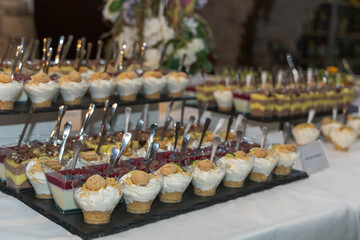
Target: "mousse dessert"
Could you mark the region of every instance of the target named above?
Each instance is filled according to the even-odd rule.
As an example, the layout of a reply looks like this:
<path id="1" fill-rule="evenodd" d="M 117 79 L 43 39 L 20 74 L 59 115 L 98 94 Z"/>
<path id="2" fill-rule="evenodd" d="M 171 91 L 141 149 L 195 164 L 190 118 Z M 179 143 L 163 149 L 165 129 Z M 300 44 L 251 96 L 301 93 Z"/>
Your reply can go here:
<path id="1" fill-rule="evenodd" d="M 320 133 L 320 132 L 316 127 L 314 123 L 301 123 L 303 124 L 299 124 L 293 128 L 292 133 L 292 134 L 294 137 L 297 145 L 303 145 L 314 141 L 319 137 Z"/>
<path id="2" fill-rule="evenodd" d="M 10 75 L 4 73 L 0 73 L 0 110 L 9 110 L 13 109 L 13 106 L 16 99 L 23 87 L 23 84 L 19 82 L 12 79 Z"/>
<path id="3" fill-rule="evenodd" d="M 233 107 L 233 94 L 231 90 L 227 89 L 219 89 L 214 92 L 215 101 L 216 101 L 218 108 L 221 111 L 231 111 Z"/>
<path id="4" fill-rule="evenodd" d="M 181 97 L 184 91 L 189 83 L 189 80 L 187 74 L 183 72 L 172 72 L 168 74 L 167 74 L 166 78 L 167 82 L 167 86 L 168 94 L 169 97 Z"/>
<path id="5" fill-rule="evenodd" d="M 274 174 L 279 175 L 289 175 L 291 172 L 292 166 L 294 165 L 295 161 L 299 160 L 300 156 L 300 154 L 296 147 L 292 144 L 280 144 L 278 145 L 274 145 L 273 147 L 275 155 L 278 160 L 278 163 L 274 170 Z"/>
<path id="6" fill-rule="evenodd" d="M 330 119 L 331 118 L 326 117 L 322 119 L 320 129 L 324 137 L 327 142 L 331 142 L 330 136 L 330 132 L 334 129 L 341 127 L 341 125 L 338 121 Z"/>
<path id="7" fill-rule="evenodd" d="M 227 165 L 224 165 L 220 162 L 216 164 L 207 159 L 203 159 L 205 160 L 196 161 L 191 164 L 194 166 L 192 185 L 194 186 L 194 194 L 200 196 L 206 197 L 215 195 L 217 186 L 218 186 L 224 177 L 226 173 L 226 169 Z"/>
<path id="8" fill-rule="evenodd" d="M 166 81 L 161 72 L 157 71 L 149 71 L 144 73 L 143 78 L 144 82 L 144 86 L 143 89 L 145 94 L 145 98 L 150 99 L 159 99 L 161 95 L 161 92 L 164 88 L 166 84 Z"/>
<path id="9" fill-rule="evenodd" d="M 336 150 L 344 151 L 348 151 L 350 147 L 355 141 L 357 138 L 358 134 L 353 128 L 346 126 L 341 126 L 341 127 L 334 129 L 330 132 L 330 138 Z"/>
<path id="10" fill-rule="evenodd" d="M 267 150 L 260 148 L 252 148 L 249 153 L 248 155 L 254 162 L 253 168 L 250 175 L 250 180 L 257 182 L 264 182 L 268 181 L 268 179 L 271 173 L 274 169 L 278 162 L 278 160 L 275 155 L 274 151 L 272 149 L 268 150 Z"/>
<path id="11" fill-rule="evenodd" d="M 166 203 L 176 203 L 181 202 L 183 193 L 189 185 L 192 179 L 191 172 L 186 172 L 180 165 L 173 163 L 169 163 L 162 166 L 157 172 L 161 174 L 164 178 L 163 186 L 160 192 L 159 197 L 160 201 Z"/>
<path id="12" fill-rule="evenodd" d="M 51 107 L 51 103 L 53 98 L 54 98 L 57 93 L 59 89 L 59 84 L 55 81 L 51 80 L 49 76 L 43 72 L 40 72 L 31 77 L 31 80 L 26 83 L 24 88 L 26 92 L 30 98 L 33 106 L 34 106 L 38 108 L 42 108 Z"/>
<path id="13" fill-rule="evenodd" d="M 153 201 L 161 190 L 163 183 L 163 179 L 158 175 L 149 174 L 143 171 L 136 170 L 128 173 L 124 175 L 121 179 L 125 182 L 124 189 L 124 198 L 126 205 L 127 212 L 135 214 L 145 214 L 150 212 L 151 206 Z"/>
<path id="14" fill-rule="evenodd" d="M 82 77 L 79 72 L 78 72 L 74 70 L 69 73 L 69 74 L 61 76 L 59 80 L 60 86 L 60 92 L 65 104 L 70 105 L 77 105 L 81 104 L 82 97 L 84 96 L 89 86 L 88 82 L 84 79 Z"/>
<path id="15" fill-rule="evenodd" d="M 347 126 L 351 127 L 352 128 L 358 133 L 358 139 L 360 136 L 360 116 L 357 116 L 349 115 L 347 119 Z"/>
<path id="16" fill-rule="evenodd" d="M 83 186 L 74 190 L 74 193 L 76 201 L 82 210 L 84 217 L 85 223 L 93 225 L 100 225 L 105 224 L 110 222 L 111 213 L 114 209 L 120 200 L 122 195 L 121 187 L 119 183 L 113 178 L 109 178 L 105 179 L 99 175 L 96 174 L 88 178 Z"/>
<path id="17" fill-rule="evenodd" d="M 89 89 L 93 102 L 98 103 L 104 103 L 107 99 L 108 101 L 114 89 L 115 84 L 108 73 L 102 72 L 94 72 L 90 77 L 90 85 Z"/>
<path id="18" fill-rule="evenodd" d="M 117 90 L 121 100 L 124 101 L 135 101 L 137 97 L 137 95 L 141 89 L 143 85 L 142 77 L 141 79 L 134 71 L 130 71 L 128 72 L 124 72 L 119 74 L 116 78 Z"/>
<path id="19" fill-rule="evenodd" d="M 234 188 L 239 188 L 243 187 L 244 183 L 245 180 L 248 175 L 253 167 L 253 159 L 249 158 L 244 151 L 238 151 L 234 153 L 228 153 L 224 156 L 219 159 L 218 161 L 225 165 L 227 164 L 226 174 L 224 180 L 224 185 L 225 187 Z"/>
<path id="20" fill-rule="evenodd" d="M 90 76 L 95 72 L 87 67 L 83 66 L 82 65 L 79 69 L 79 73 L 80 73 L 83 80 L 88 81 L 90 80 Z"/>

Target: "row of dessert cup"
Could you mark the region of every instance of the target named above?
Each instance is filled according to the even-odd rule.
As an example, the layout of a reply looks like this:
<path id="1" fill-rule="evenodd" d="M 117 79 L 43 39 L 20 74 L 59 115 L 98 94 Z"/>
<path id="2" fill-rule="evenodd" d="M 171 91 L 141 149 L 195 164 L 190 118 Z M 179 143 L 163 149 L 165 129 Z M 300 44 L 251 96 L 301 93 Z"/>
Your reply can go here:
<path id="1" fill-rule="evenodd" d="M 108 73 L 102 72 L 95 72 L 90 75 L 82 75 L 78 72 L 74 70 L 67 75 L 63 75 L 57 80 L 52 80 L 48 74 L 40 72 L 32 76 L 30 80 L 23 84 L 23 83 L 13 80 L 7 73 L 0 73 L 0 110 L 9 110 L 13 108 L 13 105 L 19 94 L 21 94 L 23 87 L 34 106 L 39 108 L 50 107 L 52 103 L 59 91 L 66 105 L 77 105 L 81 104 L 82 99 L 86 92 L 89 90 L 93 102 L 98 103 L 104 102 L 110 98 L 116 88 L 121 100 L 126 101 L 135 101 L 139 92 L 143 89 L 146 99 L 159 99 L 163 90 L 167 88 L 168 95 L 171 97 L 181 97 L 189 81 L 186 74 L 176 72 L 163 76 L 161 72 L 157 72 L 153 71 L 145 72 L 143 76 L 139 76 L 134 72 L 123 72 L 113 79 Z"/>

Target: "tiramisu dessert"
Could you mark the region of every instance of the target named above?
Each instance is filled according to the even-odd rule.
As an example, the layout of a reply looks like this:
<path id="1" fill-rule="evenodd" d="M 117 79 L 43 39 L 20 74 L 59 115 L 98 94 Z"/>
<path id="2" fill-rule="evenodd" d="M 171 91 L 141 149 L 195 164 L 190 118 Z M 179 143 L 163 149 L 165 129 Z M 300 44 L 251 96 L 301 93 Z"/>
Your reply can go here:
<path id="1" fill-rule="evenodd" d="M 341 126 L 341 127 L 333 129 L 330 133 L 330 137 L 332 142 L 333 143 L 336 150 L 344 151 L 348 151 L 350 147 L 355 141 L 357 138 L 358 134 L 353 128 L 346 126 Z"/>
<path id="2" fill-rule="evenodd" d="M 60 87 L 60 92 L 65 104 L 70 105 L 77 105 L 81 104 L 82 97 L 84 96 L 89 86 L 89 85 L 88 81 L 84 80 L 80 74 L 80 73 L 74 70 L 69 73 L 70 74 L 64 75 L 59 79 Z"/>
<path id="3" fill-rule="evenodd" d="M 245 152 L 241 151 L 238 151 L 234 153 L 228 153 L 224 156 L 219 159 L 218 161 L 222 163 L 223 165 L 227 164 L 226 174 L 224 180 L 224 185 L 225 187 L 234 188 L 239 188 L 243 187 L 244 183 L 245 180 L 248 175 L 253 167 L 253 160 L 247 156 Z"/>
<path id="4" fill-rule="evenodd" d="M 168 74 L 167 74 L 166 78 L 167 82 L 167 86 L 168 94 L 169 97 L 181 97 L 184 91 L 189 83 L 189 80 L 187 74 L 183 72 L 172 72 Z"/>
<path id="5" fill-rule="evenodd" d="M 274 145 L 273 147 L 275 155 L 278 160 L 278 163 L 274 170 L 274 174 L 279 175 L 289 175 L 291 172 L 292 166 L 294 165 L 295 161 L 299 160 L 300 154 L 297 150 L 296 146 L 292 144 L 280 144 L 278 145 Z"/>
<path id="6" fill-rule="evenodd" d="M 121 100 L 124 101 L 135 101 L 137 97 L 137 95 L 141 89 L 143 85 L 143 79 L 138 76 L 136 72 L 132 71 L 128 71 L 130 72 L 124 72 L 119 74 L 116 78 L 117 90 Z"/>
<path id="7" fill-rule="evenodd" d="M 105 179 L 99 175 L 96 174 L 87 179 L 87 180 L 83 186 L 74 190 L 75 198 L 83 213 L 85 223 L 93 225 L 100 225 L 105 224 L 110 222 L 111 213 L 114 209 L 120 200 L 122 195 L 121 187 L 119 183 L 113 178 L 109 178 Z"/>
<path id="8" fill-rule="evenodd" d="M 23 84 L 19 82 L 12 79 L 10 75 L 4 73 L 0 73 L 0 110 L 9 110 L 13 109 L 13 106 L 16 99 L 23 87 Z"/>
<path id="9" fill-rule="evenodd" d="M 297 145 L 303 145 L 311 142 L 316 140 L 319 137 L 320 133 L 320 132 L 316 127 L 314 123 L 301 123 L 303 124 L 299 124 L 293 128 L 292 133 L 292 134 L 294 137 Z"/>
<path id="10" fill-rule="evenodd" d="M 252 171 L 250 175 L 250 180 L 257 182 L 264 182 L 268 181 L 268 179 L 271 173 L 277 164 L 278 160 L 275 155 L 273 149 L 267 150 L 260 148 L 252 148 L 249 153 L 248 155 L 252 160 L 253 158 L 254 163 Z"/>
<path id="11" fill-rule="evenodd" d="M 127 212 L 135 214 L 145 214 L 150 212 L 151 206 L 153 201 L 161 190 L 163 182 L 163 179 L 158 175 L 149 174 L 143 171 L 136 170 L 128 173 L 124 175 L 121 179 L 125 182 L 124 187 L 124 198 L 126 205 Z"/>
<path id="12" fill-rule="evenodd" d="M 145 94 L 145 98 L 150 99 L 159 99 L 161 95 L 161 93 L 164 88 L 166 84 L 166 81 L 161 72 L 157 71 L 149 71 L 144 73 L 143 77 L 144 83 L 144 85 L 143 89 Z"/>
<path id="13" fill-rule="evenodd" d="M 194 187 L 194 194 L 200 196 L 206 197 L 215 195 L 217 186 L 218 186 L 224 177 L 226 173 L 226 169 L 227 165 L 223 165 L 220 161 L 216 164 L 212 162 L 208 159 L 203 159 L 205 160 L 196 161 L 192 163 L 194 168 L 193 177 L 192 183 Z"/>
<path id="14" fill-rule="evenodd" d="M 330 136 L 330 132 L 334 129 L 341 127 L 341 125 L 338 121 L 330 119 L 331 118 L 326 117 L 322 119 L 320 129 L 326 141 L 331 142 Z"/>
<path id="15" fill-rule="evenodd" d="M 186 172 L 180 165 L 173 163 L 169 163 L 162 166 L 157 172 L 164 176 L 164 180 L 162 188 L 160 192 L 159 197 L 160 201 L 166 203 L 176 203 L 181 202 L 183 193 L 186 189 L 192 180 L 192 176 L 190 171 Z"/>
<path id="16" fill-rule="evenodd" d="M 113 80 L 111 78 L 108 73 L 102 72 L 94 72 L 90 77 L 90 85 L 89 89 L 93 102 L 98 103 L 102 103 L 109 99 L 114 90 L 115 84 Z"/>

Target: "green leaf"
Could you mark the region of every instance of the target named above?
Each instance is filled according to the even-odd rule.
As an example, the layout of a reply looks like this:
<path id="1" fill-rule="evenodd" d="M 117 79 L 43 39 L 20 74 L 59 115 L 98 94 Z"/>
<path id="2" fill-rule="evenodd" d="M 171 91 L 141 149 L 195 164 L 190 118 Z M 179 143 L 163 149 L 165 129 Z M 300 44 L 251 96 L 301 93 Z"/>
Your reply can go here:
<path id="1" fill-rule="evenodd" d="M 115 0 L 110 4 L 109 8 L 110 12 L 115 12 L 119 10 L 122 6 L 123 2 L 122 0 Z"/>
<path id="2" fill-rule="evenodd" d="M 208 71 L 208 73 L 212 71 L 213 67 L 213 65 L 210 61 L 206 59 L 207 60 L 203 62 L 203 68 L 204 68 L 207 73 Z"/>

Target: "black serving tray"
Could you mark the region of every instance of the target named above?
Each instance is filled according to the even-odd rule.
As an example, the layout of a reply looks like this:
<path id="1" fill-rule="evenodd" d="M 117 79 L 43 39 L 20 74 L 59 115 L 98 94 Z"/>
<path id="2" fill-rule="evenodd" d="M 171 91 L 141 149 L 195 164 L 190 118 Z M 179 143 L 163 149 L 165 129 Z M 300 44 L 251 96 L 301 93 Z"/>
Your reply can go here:
<path id="1" fill-rule="evenodd" d="M 288 176 L 274 176 L 265 183 L 258 183 L 247 180 L 243 188 L 239 189 L 232 189 L 223 187 L 222 182 L 217 189 L 216 195 L 212 197 L 198 197 L 193 194 L 193 188 L 191 185 L 184 193 L 182 202 L 177 204 L 165 204 L 156 199 L 153 203 L 152 208 L 149 214 L 141 215 L 135 215 L 127 213 L 124 202 L 119 203 L 112 214 L 110 223 L 99 226 L 93 226 L 84 223 L 82 212 L 62 215 L 55 206 L 53 200 L 42 200 L 36 199 L 34 191 L 30 191 L 18 193 L 6 187 L 6 184 L 0 182 L 0 191 L 6 194 L 14 197 L 21 201 L 36 211 L 67 230 L 73 234 L 77 235 L 83 239 L 92 239 L 117 233 L 172 217 L 185 213 L 208 207 L 220 203 L 224 202 L 281 185 L 307 178 L 308 176 L 306 172 L 296 170 L 292 170 L 292 173 Z"/>

